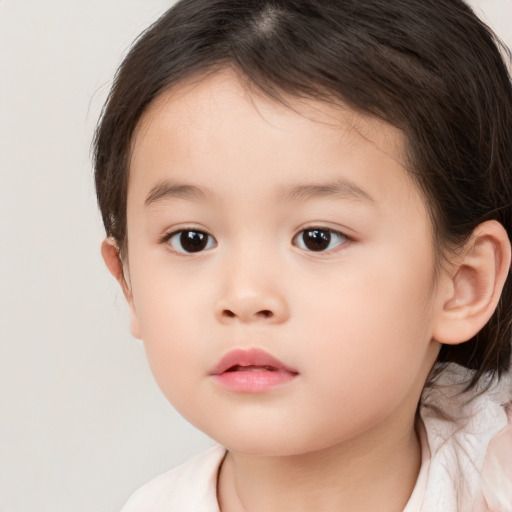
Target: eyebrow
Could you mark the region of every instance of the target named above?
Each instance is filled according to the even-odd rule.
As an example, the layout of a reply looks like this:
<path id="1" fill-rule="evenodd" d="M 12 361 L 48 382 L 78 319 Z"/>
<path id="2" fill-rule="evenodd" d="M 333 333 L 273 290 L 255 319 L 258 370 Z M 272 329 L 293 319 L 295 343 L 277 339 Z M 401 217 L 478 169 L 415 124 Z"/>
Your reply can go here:
<path id="1" fill-rule="evenodd" d="M 194 185 L 179 183 L 172 183 L 168 181 L 163 181 L 158 183 L 152 188 L 147 196 L 144 204 L 146 207 L 154 203 L 167 199 L 194 199 L 199 200 L 204 199 L 208 196 L 210 196 L 214 194 L 207 189 L 201 188 Z"/>
<path id="2" fill-rule="evenodd" d="M 305 201 L 318 198 L 329 197 L 334 197 L 344 199 L 352 199 L 364 201 L 369 203 L 376 204 L 376 200 L 365 190 L 349 180 L 342 178 L 332 182 L 322 183 L 301 184 L 288 189 L 282 189 L 278 195 L 280 199 L 291 201 Z"/>
<path id="3" fill-rule="evenodd" d="M 327 197 L 335 197 L 345 199 L 352 199 L 364 201 L 372 204 L 376 203 L 375 199 L 365 190 L 349 180 L 343 179 L 339 179 L 332 182 L 300 184 L 289 188 L 283 187 L 277 192 L 278 199 L 282 201 L 297 202 Z M 172 183 L 166 180 L 156 184 L 149 192 L 144 203 L 146 207 L 163 200 L 172 199 L 183 199 L 204 200 L 215 195 L 214 192 L 209 189 L 189 184 L 181 183 Z"/>

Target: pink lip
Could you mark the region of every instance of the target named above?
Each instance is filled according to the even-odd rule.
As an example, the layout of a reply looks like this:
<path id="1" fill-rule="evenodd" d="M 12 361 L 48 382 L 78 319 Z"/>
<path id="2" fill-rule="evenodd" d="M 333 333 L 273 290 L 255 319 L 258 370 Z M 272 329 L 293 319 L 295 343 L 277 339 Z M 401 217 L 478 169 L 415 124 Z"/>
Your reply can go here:
<path id="1" fill-rule="evenodd" d="M 249 350 L 236 349 L 226 354 L 210 373 L 217 383 L 226 388 L 232 391 L 250 393 L 260 393 L 268 391 L 276 386 L 290 381 L 299 374 L 296 370 L 288 366 L 263 350 L 254 348 Z"/>

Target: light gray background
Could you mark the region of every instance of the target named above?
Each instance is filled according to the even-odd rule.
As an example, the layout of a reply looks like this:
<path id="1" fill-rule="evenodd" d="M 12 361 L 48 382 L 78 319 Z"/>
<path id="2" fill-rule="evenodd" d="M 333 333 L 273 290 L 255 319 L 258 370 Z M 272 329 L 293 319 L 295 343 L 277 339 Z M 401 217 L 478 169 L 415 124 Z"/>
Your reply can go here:
<path id="1" fill-rule="evenodd" d="M 0 0 L 0 451 L 0 512 L 117 512 L 132 491 L 147 480 L 211 445 L 211 441 L 180 418 L 162 397 L 150 375 L 140 342 L 129 337 L 127 311 L 120 291 L 102 264 L 99 249 L 103 234 L 95 202 L 89 153 L 93 130 L 115 70 L 133 38 L 173 2 L 161 0 L 90 0 L 86 2 Z M 504 39 L 512 45 L 512 0 L 473 0 L 473 4 Z"/>

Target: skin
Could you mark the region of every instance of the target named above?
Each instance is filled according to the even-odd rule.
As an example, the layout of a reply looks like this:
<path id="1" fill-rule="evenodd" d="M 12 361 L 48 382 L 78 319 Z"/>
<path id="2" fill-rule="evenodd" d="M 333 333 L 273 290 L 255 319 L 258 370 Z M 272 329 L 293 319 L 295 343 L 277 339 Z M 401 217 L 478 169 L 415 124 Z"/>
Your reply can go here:
<path id="1" fill-rule="evenodd" d="M 226 71 L 183 84 L 161 95 L 146 111 L 134 139 L 128 190 L 128 251 L 122 269 L 113 243 L 104 242 L 104 260 L 122 285 L 132 311 L 132 333 L 143 340 L 152 371 L 164 394 L 183 416 L 229 450 L 219 475 L 218 498 L 222 512 L 253 511 L 401 511 L 407 502 L 418 474 L 421 454 L 415 428 L 415 411 L 426 379 L 436 359 L 441 341 L 457 343 L 464 340 L 450 336 L 465 301 L 480 299 L 466 283 L 461 262 L 436 276 L 431 228 L 425 202 L 402 164 L 404 141 L 400 132 L 383 122 L 311 100 L 293 100 L 293 110 L 247 90 L 233 72 Z M 224 355 L 234 348 L 262 348 L 299 372 L 293 380 L 262 394 L 235 393 L 219 386 L 209 373 Z M 327 251 L 311 251 L 302 243 L 301 232 L 314 227 L 341 233 Z M 205 251 L 184 253 L 174 232 L 186 229 L 210 234 Z M 290 194 L 293 187 L 344 183 L 336 193 Z M 180 193 L 169 193 L 170 184 L 199 186 L 202 194 Z M 487 255 L 493 247 L 486 230 L 479 248 Z M 155 186 L 167 183 L 167 193 L 156 199 Z M 494 292 L 486 299 L 493 311 Z"/>

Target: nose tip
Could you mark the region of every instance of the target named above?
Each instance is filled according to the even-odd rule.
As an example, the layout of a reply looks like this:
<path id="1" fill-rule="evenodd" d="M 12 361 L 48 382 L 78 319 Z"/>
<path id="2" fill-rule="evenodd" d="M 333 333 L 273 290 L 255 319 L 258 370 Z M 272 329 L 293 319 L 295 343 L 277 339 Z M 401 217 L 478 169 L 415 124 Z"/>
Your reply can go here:
<path id="1" fill-rule="evenodd" d="M 263 322 L 270 324 L 278 324 L 286 321 L 290 315 L 289 306 L 289 295 L 285 273 L 280 261 L 269 251 L 265 252 L 265 246 L 249 232 L 249 240 L 243 239 L 233 246 L 233 249 L 218 268 L 214 300 L 214 313 L 218 322 L 226 324 Z"/>

